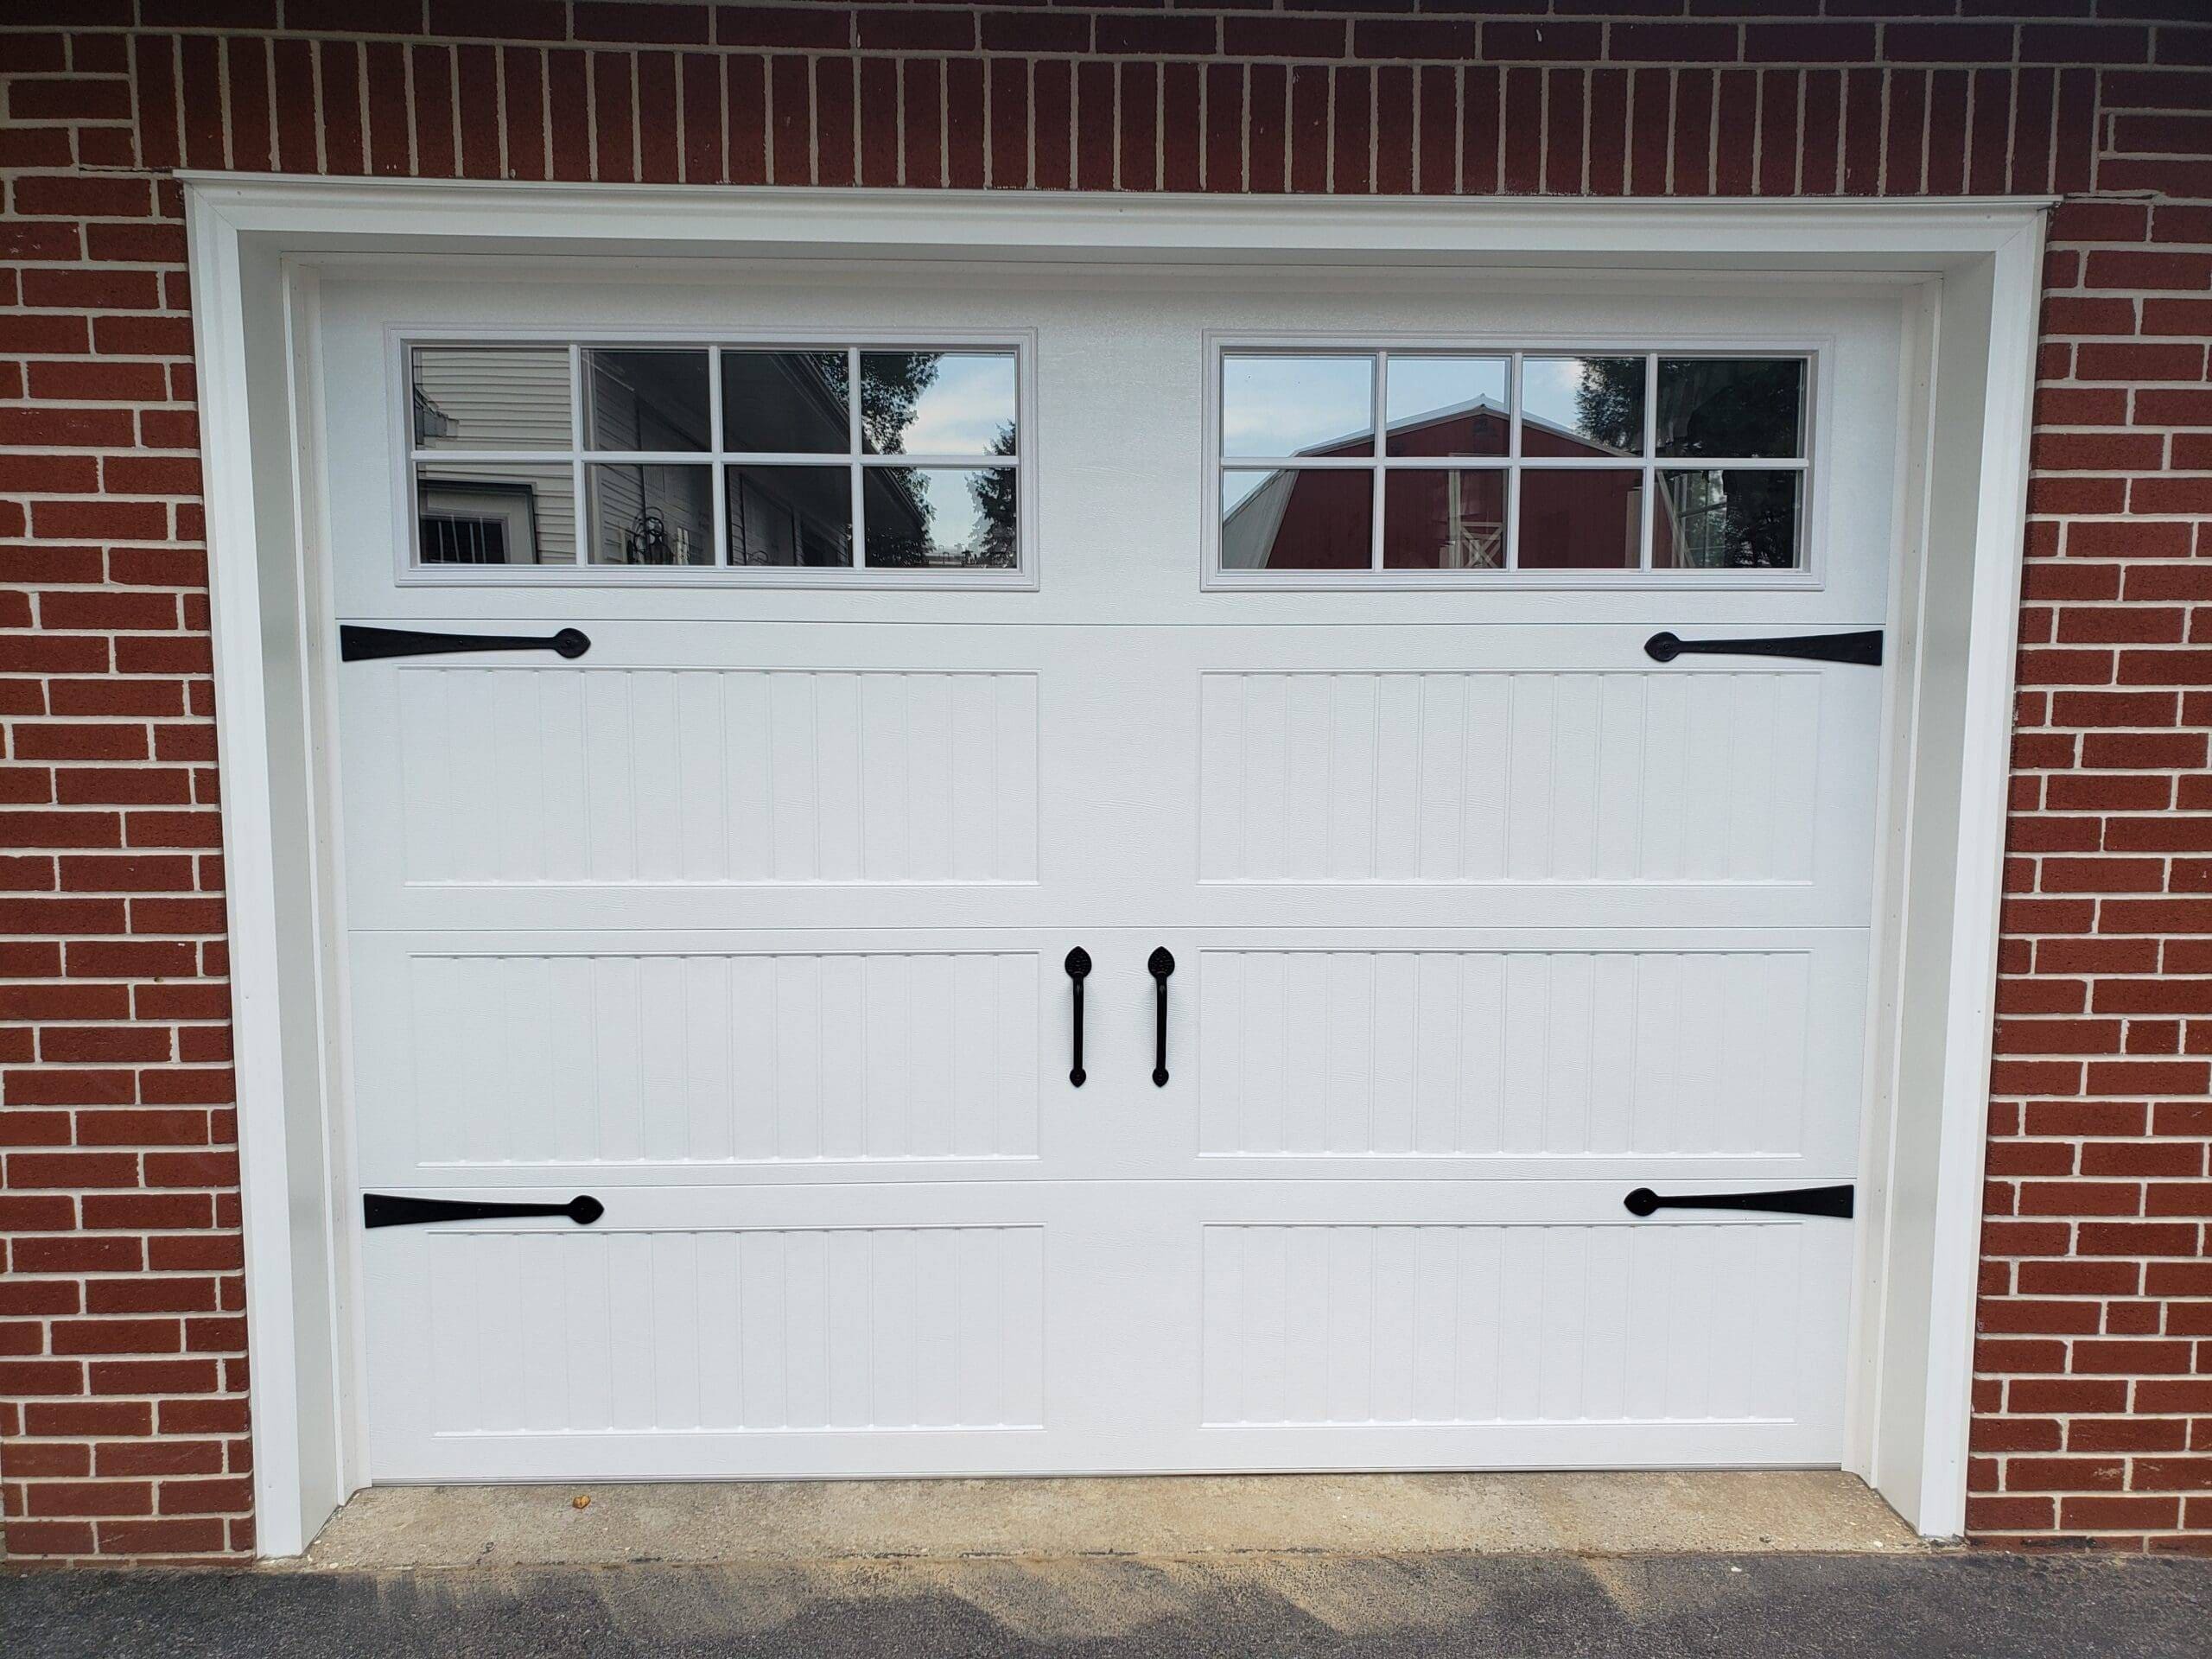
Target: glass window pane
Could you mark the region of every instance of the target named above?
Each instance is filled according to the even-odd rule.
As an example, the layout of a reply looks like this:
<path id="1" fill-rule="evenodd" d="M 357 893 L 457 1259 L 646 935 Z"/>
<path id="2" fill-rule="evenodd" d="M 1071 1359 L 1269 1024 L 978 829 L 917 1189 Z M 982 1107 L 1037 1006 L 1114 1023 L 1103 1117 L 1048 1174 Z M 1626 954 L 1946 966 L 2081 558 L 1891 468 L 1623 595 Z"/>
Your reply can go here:
<path id="1" fill-rule="evenodd" d="M 729 563 L 734 565 L 846 567 L 853 563 L 851 525 L 851 472 L 849 466 L 734 466 L 726 468 L 725 493 L 729 537 Z"/>
<path id="2" fill-rule="evenodd" d="M 1643 452 L 1645 361 L 1638 357 L 1531 356 L 1522 359 L 1522 454 L 1544 457 L 1639 455 Z"/>
<path id="3" fill-rule="evenodd" d="M 1502 470 L 1394 469 L 1386 474 L 1383 534 L 1383 563 L 1389 569 L 1462 570 L 1501 569 L 1504 563 L 1507 474 Z"/>
<path id="4" fill-rule="evenodd" d="M 413 442 L 421 449 L 569 451 L 573 446 L 569 354 L 566 349 L 460 346 L 414 347 L 410 353 Z"/>
<path id="5" fill-rule="evenodd" d="M 862 443 L 867 453 L 931 455 L 1013 455 L 1015 452 L 1016 388 L 1015 358 L 1012 353 L 941 352 L 863 352 L 861 355 Z"/>
<path id="6" fill-rule="evenodd" d="M 1373 454 L 1373 359 L 1367 356 L 1297 356 L 1248 353 L 1227 355 L 1224 360 L 1223 438 L 1225 454 L 1231 457 L 1356 456 Z"/>
<path id="7" fill-rule="evenodd" d="M 1524 569 L 1634 569 L 1639 564 L 1643 485 L 1641 471 L 1630 469 L 1528 470 L 1521 474 L 1518 530 L 1518 567 Z"/>
<path id="8" fill-rule="evenodd" d="M 721 361 L 724 448 L 733 451 L 759 453 L 849 453 L 848 355 L 844 351 L 780 352 L 723 350 Z"/>
<path id="9" fill-rule="evenodd" d="M 1454 456 L 1503 455 L 1508 452 L 1508 360 L 1503 358 L 1392 356 L 1385 366 L 1386 452 L 1392 456 Z"/>
<path id="10" fill-rule="evenodd" d="M 1802 455 L 1805 362 L 1798 359 L 1661 359 L 1658 370 L 1657 454 L 1662 457 L 1731 459 L 1796 457 Z"/>
<path id="11" fill-rule="evenodd" d="M 1371 568 L 1373 472 L 1363 469 L 1234 470 L 1224 474 L 1221 559 L 1224 570 L 1363 570 Z"/>
<path id="12" fill-rule="evenodd" d="M 1725 469 L 1662 472 L 1660 475 L 1660 498 L 1654 524 L 1654 565 L 1662 569 L 1793 569 L 1802 563 L 1799 525 L 1802 474 L 1794 470 Z"/>
<path id="13" fill-rule="evenodd" d="M 568 463 L 423 461 L 416 464 L 417 561 L 423 565 L 574 564 L 576 559 L 575 512 L 572 469 Z"/>
<path id="14" fill-rule="evenodd" d="M 586 486 L 591 510 L 593 563 L 626 565 L 690 565 L 715 563 L 710 469 L 702 466 L 609 463 L 586 467 Z"/>
<path id="15" fill-rule="evenodd" d="M 874 466 L 864 470 L 862 505 L 866 562 L 869 567 L 903 569 L 1013 569 L 1018 564 L 1017 475 L 1013 467 L 965 469 Z"/>
<path id="16" fill-rule="evenodd" d="M 707 354 L 703 350 L 588 348 L 584 353 L 585 448 L 596 450 L 651 451 L 701 451 L 710 447 Z"/>

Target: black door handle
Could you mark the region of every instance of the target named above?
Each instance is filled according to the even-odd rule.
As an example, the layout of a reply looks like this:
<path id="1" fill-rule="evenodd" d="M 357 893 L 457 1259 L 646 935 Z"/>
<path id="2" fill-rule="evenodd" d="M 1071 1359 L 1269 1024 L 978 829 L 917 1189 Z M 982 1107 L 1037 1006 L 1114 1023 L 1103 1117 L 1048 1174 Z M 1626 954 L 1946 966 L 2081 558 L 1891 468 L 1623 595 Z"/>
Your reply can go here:
<path id="1" fill-rule="evenodd" d="M 1167 1046 L 1167 980 L 1175 969 L 1174 957 L 1164 946 L 1151 953 L 1147 968 L 1156 982 L 1156 1063 L 1151 1077 L 1155 1085 L 1164 1087 L 1170 1078 L 1166 1065 Z"/>
<path id="2" fill-rule="evenodd" d="M 1068 1076 L 1071 1085 L 1080 1089 L 1087 1079 L 1083 1058 L 1084 1007 L 1084 982 L 1093 965 L 1086 950 L 1078 946 L 1071 950 L 1065 959 L 1065 969 L 1071 982 L 1072 995 L 1072 1039 L 1071 1067 Z"/>
<path id="3" fill-rule="evenodd" d="M 1854 1188 L 1849 1184 L 1758 1192 L 1710 1194 L 1662 1197 L 1643 1186 L 1627 1194 L 1624 1207 L 1638 1217 L 1647 1217 L 1661 1208 L 1685 1208 L 1763 1211 L 1849 1218 L 1854 1213 Z"/>
<path id="4" fill-rule="evenodd" d="M 1876 665 L 1883 662 L 1883 632 L 1878 629 L 1825 634 L 1731 639 L 1684 640 L 1670 632 L 1656 632 L 1645 642 L 1644 650 L 1653 660 L 1666 664 L 1681 654 L 1758 655 Z"/>
<path id="5" fill-rule="evenodd" d="M 580 630 L 569 626 L 547 637 L 447 633 L 343 624 L 339 630 L 341 662 L 461 652 L 550 650 L 568 659 L 579 658 L 589 650 L 591 640 Z"/>
<path id="6" fill-rule="evenodd" d="M 604 1215 L 604 1205 L 593 1196 L 581 1195 L 564 1204 L 492 1202 L 443 1199 L 368 1193 L 363 1198 L 364 1225 L 368 1228 L 430 1224 L 444 1222 L 562 1216 L 587 1227 Z"/>

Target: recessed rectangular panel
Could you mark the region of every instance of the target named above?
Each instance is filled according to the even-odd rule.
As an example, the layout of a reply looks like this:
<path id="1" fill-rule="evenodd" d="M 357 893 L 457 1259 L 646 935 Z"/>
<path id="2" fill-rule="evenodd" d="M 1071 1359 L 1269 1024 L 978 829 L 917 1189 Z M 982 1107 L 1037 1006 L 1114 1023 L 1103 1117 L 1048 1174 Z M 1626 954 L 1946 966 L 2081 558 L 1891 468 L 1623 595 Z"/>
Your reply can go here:
<path id="1" fill-rule="evenodd" d="M 400 823 L 410 884 L 992 883 L 1034 881 L 1037 870 L 1037 688 L 1032 673 L 424 666 L 399 671 Z"/>
<path id="2" fill-rule="evenodd" d="M 1208 1426 L 1540 1423 L 1735 1423 L 1794 1421 L 1822 1403 L 1806 1399 L 1802 1326 L 1833 1316 L 1810 1297 L 1829 1294 L 1826 1281 L 1808 1273 L 1802 1224 L 1402 1225 L 1321 1224 L 1208 1226 L 1205 1241 L 1203 1420 Z"/>
<path id="3" fill-rule="evenodd" d="M 405 959 L 393 1005 L 404 1026 L 385 1034 L 404 1058 L 389 1067 L 391 1094 L 363 1124 L 371 1166 L 397 1171 L 419 1166 L 601 1165 L 1033 1157 L 1038 1148 L 1038 959 L 1027 952 L 420 955 Z"/>
<path id="4" fill-rule="evenodd" d="M 1813 1074 L 1816 1058 L 1836 1058 L 1815 1041 L 1815 960 L 1807 950 L 1208 950 L 1199 964 L 1200 1147 L 1205 1155 L 1796 1155 L 1803 1153 L 1807 1097 L 1827 1098 L 1827 1079 Z"/>
<path id="5" fill-rule="evenodd" d="M 631 1232 L 444 1230 L 422 1240 L 419 1294 L 427 1332 L 429 1425 L 440 1436 L 1038 1427 L 1043 1421 L 1043 1229 L 1027 1226 Z"/>
<path id="6" fill-rule="evenodd" d="M 1661 673 L 1634 671 L 1217 672 L 1201 676 L 1200 878 L 1210 881 L 1803 884 L 1814 872 L 1821 685 L 1815 672 L 1717 671 Z"/>

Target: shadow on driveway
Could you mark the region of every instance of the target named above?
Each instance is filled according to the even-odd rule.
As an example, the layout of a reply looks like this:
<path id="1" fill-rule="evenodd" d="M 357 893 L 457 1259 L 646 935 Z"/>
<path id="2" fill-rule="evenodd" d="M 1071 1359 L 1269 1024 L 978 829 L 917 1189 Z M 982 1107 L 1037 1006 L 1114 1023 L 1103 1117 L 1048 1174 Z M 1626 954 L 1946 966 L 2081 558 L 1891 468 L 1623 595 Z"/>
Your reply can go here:
<path id="1" fill-rule="evenodd" d="M 1433 1656 L 1575 1659 L 1790 1659 L 1791 1656 L 2018 1659 L 2202 1659 L 2212 1651 L 2212 1560 L 1952 1554 L 1907 1557 L 1768 1555 L 1617 1558 L 1297 1555 L 858 1560 L 812 1565 L 657 1566 L 359 1573 L 58 1571 L 0 1576 L 0 1650 L 16 1659 L 346 1659 L 391 1656 L 519 1659 L 524 1656 L 775 1656 L 777 1659 L 919 1659 L 1053 1654 L 1090 1659 L 1179 1659 L 1188 1655 Z"/>

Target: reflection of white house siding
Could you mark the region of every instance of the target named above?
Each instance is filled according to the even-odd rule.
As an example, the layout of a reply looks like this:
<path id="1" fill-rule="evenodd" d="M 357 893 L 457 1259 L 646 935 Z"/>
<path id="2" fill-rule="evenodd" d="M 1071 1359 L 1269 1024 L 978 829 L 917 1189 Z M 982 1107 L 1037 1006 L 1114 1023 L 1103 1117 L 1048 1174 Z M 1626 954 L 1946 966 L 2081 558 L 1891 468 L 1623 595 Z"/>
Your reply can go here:
<path id="1" fill-rule="evenodd" d="M 442 347 L 416 352 L 415 372 L 416 387 L 444 420 L 444 433 L 418 432 L 418 442 L 435 448 L 566 452 L 572 448 L 568 354 L 564 349 L 553 352 Z"/>
<path id="2" fill-rule="evenodd" d="M 1229 570 L 1267 569 L 1280 526 L 1299 474 L 1285 470 L 1273 473 L 1242 502 L 1230 508 L 1224 518 L 1222 534 L 1222 568 Z"/>
<path id="3" fill-rule="evenodd" d="M 586 353 L 588 443 L 594 451 L 698 452 L 708 447 L 703 381 L 668 381 L 654 371 L 674 355 L 645 352 L 612 355 Z M 595 563 L 628 563 L 630 538 L 648 506 L 660 512 L 677 563 L 713 562 L 711 474 L 706 467 L 607 464 L 588 468 Z M 705 359 L 685 353 L 680 361 L 702 365 Z M 678 406 L 690 404 L 693 391 L 701 407 Z"/>
<path id="4" fill-rule="evenodd" d="M 414 353 L 416 442 L 429 448 L 567 452 L 573 445 L 568 353 L 474 347 L 439 347 Z M 508 557 L 514 561 L 572 564 L 576 559 L 577 526 L 572 469 L 568 463 L 425 461 L 417 468 L 422 494 L 418 511 L 463 518 L 492 516 L 493 493 L 511 495 L 518 487 L 528 489 L 535 550 L 514 534 L 508 538 Z M 435 485 L 455 486 L 454 493 L 441 499 Z"/>
<path id="5" fill-rule="evenodd" d="M 714 563 L 710 524 L 712 515 L 711 476 L 708 467 L 616 464 L 588 466 L 587 477 L 595 530 L 594 552 L 594 563 L 627 563 L 629 538 L 647 505 L 659 512 L 677 563 Z"/>

